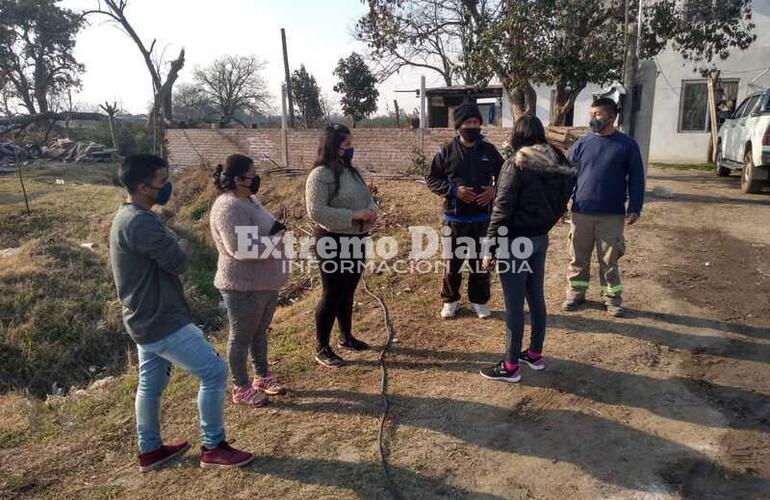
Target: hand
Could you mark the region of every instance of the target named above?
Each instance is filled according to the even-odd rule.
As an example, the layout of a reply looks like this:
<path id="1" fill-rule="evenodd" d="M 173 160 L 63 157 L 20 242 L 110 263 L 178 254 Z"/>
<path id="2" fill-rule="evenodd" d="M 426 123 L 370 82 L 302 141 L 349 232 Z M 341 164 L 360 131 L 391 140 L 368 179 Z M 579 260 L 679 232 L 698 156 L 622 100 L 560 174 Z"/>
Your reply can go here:
<path id="1" fill-rule="evenodd" d="M 481 265 L 483 270 L 489 271 L 493 269 L 495 264 L 495 260 L 493 257 L 489 256 L 485 256 L 482 260 L 482 264 Z"/>
<path id="2" fill-rule="evenodd" d="M 377 215 L 375 211 L 370 209 L 363 209 L 354 211 L 353 210 L 352 217 L 353 220 L 360 220 L 366 222 L 373 222 L 377 219 Z"/>
<path id="3" fill-rule="evenodd" d="M 185 255 L 190 256 L 192 253 L 192 246 L 188 240 L 184 239 L 178 239 L 177 243 L 180 249 Z"/>
<path id="4" fill-rule="evenodd" d="M 626 224 L 628 225 L 632 225 L 639 219 L 640 215 L 636 213 L 631 213 L 626 215 Z"/>
<path id="5" fill-rule="evenodd" d="M 472 188 L 464 186 L 458 186 L 456 192 L 457 198 L 466 203 L 470 204 L 475 202 L 477 198 L 476 194 Z"/>
<path id="6" fill-rule="evenodd" d="M 484 186 L 482 193 L 479 194 L 476 199 L 476 203 L 482 206 L 486 206 L 490 204 L 494 200 L 496 193 L 496 189 L 491 186 Z"/>

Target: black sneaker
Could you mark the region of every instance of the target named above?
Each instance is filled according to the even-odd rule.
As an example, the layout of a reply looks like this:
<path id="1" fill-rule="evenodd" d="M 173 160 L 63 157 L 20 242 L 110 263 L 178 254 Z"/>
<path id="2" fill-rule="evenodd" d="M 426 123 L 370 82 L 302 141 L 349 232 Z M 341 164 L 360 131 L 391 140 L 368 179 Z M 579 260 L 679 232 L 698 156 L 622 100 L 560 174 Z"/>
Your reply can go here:
<path id="1" fill-rule="evenodd" d="M 340 348 L 342 348 L 354 351 L 364 351 L 369 349 L 370 347 L 367 343 L 356 338 L 351 336 L 345 338 L 341 338 L 338 344 Z"/>
<path id="2" fill-rule="evenodd" d="M 544 370 L 545 368 L 544 358 L 541 356 L 534 357 L 530 355 L 528 349 L 520 353 L 519 357 L 519 361 L 528 365 L 532 369 L 538 371 Z"/>
<path id="3" fill-rule="evenodd" d="M 326 347 L 319 350 L 316 354 L 315 358 L 318 363 L 331 368 L 339 368 L 345 364 L 344 360 L 337 355 L 330 347 Z"/>
<path id="4" fill-rule="evenodd" d="M 504 361 L 500 361 L 499 363 L 491 367 L 482 369 L 480 371 L 481 376 L 487 379 L 514 383 L 519 382 L 521 378 L 519 367 L 512 371 L 508 371 L 505 367 Z"/>

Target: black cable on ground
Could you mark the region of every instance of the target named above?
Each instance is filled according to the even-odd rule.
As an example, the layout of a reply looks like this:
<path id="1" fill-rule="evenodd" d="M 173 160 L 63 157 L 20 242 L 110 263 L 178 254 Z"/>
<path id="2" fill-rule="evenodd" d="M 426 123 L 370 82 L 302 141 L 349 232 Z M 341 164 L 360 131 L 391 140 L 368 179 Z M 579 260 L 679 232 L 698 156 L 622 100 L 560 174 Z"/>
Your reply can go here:
<path id="1" fill-rule="evenodd" d="M 390 466 L 387 459 L 383 442 L 384 429 L 390 407 L 390 402 L 387 395 L 388 372 L 385 359 L 388 350 L 395 338 L 395 332 L 387 305 L 381 297 L 373 292 L 369 287 L 365 275 L 363 279 L 364 291 L 377 301 L 383 312 L 385 326 L 387 333 L 387 339 L 379 355 L 378 359 L 382 374 L 380 391 L 381 391 L 382 406 L 378 434 L 378 444 L 381 466 L 382 466 L 386 487 L 394 499 L 401 499 L 402 497 L 392 477 Z"/>

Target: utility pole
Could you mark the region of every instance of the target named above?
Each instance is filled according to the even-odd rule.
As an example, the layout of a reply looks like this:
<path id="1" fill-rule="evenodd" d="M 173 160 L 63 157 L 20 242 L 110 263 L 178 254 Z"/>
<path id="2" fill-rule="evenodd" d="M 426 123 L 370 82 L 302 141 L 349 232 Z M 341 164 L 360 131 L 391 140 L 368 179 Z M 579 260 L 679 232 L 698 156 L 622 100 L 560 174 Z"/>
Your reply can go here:
<path id="1" fill-rule="evenodd" d="M 400 113 L 398 103 L 396 99 L 394 99 L 395 112 L 396 118 L 396 124 L 397 128 L 400 128 Z"/>
<path id="2" fill-rule="evenodd" d="M 426 80 L 425 75 L 421 76 L 420 85 L 420 128 L 423 129 L 427 128 L 427 119 L 426 100 L 427 102 L 426 93 Z"/>
<path id="3" fill-rule="evenodd" d="M 285 73 L 285 82 L 287 95 L 289 116 L 289 125 L 291 129 L 295 128 L 295 120 L 293 104 L 293 94 L 291 84 L 291 80 L 288 59 L 287 45 L 286 40 L 285 29 L 281 27 L 281 32 Z"/>
<path id="4" fill-rule="evenodd" d="M 286 103 L 287 99 L 287 93 L 286 86 L 285 84 L 281 86 L 281 107 L 282 111 L 281 118 L 281 145 L 282 161 L 284 166 L 288 167 L 289 163 L 288 142 L 287 117 L 287 107 Z"/>

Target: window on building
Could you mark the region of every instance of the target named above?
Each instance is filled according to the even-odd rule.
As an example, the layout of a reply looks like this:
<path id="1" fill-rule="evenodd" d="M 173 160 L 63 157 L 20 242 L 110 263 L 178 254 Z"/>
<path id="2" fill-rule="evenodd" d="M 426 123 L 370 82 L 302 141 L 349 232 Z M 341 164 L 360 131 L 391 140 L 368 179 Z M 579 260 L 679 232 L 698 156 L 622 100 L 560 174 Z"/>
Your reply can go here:
<path id="1" fill-rule="evenodd" d="M 708 97 L 707 83 L 704 79 L 703 81 L 686 81 L 682 82 L 679 124 L 679 131 L 683 132 L 700 131 L 705 131 L 707 123 Z"/>
<path id="2" fill-rule="evenodd" d="M 708 121 L 709 117 L 708 106 L 708 86 L 706 80 L 691 80 L 687 81 L 683 81 L 680 96 L 679 132 L 700 132 L 708 130 Z M 735 79 L 729 80 L 720 80 L 722 91 L 722 99 L 729 101 L 736 102 L 739 80 Z M 717 100 L 720 100 L 719 96 L 715 96 Z"/>

